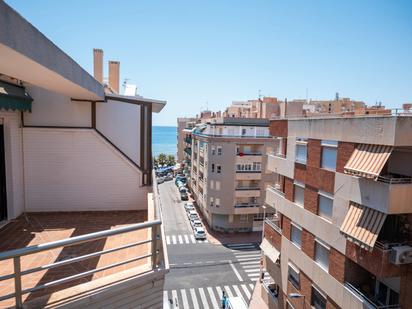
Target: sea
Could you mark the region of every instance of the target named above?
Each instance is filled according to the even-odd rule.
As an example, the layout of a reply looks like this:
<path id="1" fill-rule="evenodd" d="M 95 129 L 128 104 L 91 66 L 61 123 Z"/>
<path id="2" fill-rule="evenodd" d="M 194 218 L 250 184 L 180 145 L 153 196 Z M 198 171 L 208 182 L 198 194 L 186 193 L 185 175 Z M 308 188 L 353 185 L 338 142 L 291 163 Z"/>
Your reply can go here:
<path id="1" fill-rule="evenodd" d="M 171 126 L 152 126 L 152 148 L 153 156 L 157 156 L 161 153 L 168 155 L 174 155 L 176 158 L 177 148 L 177 127 Z"/>

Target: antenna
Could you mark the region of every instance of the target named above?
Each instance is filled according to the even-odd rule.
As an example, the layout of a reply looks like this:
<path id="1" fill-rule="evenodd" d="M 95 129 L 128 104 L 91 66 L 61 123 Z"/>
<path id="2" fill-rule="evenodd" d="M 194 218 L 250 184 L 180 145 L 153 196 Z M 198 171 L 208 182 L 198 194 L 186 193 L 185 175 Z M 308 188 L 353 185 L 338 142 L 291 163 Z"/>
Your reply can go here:
<path id="1" fill-rule="evenodd" d="M 258 98 L 260 101 L 262 96 L 261 93 L 261 89 L 259 89 L 258 92 Z"/>
<path id="2" fill-rule="evenodd" d="M 306 103 L 308 103 L 308 88 L 306 88 Z"/>

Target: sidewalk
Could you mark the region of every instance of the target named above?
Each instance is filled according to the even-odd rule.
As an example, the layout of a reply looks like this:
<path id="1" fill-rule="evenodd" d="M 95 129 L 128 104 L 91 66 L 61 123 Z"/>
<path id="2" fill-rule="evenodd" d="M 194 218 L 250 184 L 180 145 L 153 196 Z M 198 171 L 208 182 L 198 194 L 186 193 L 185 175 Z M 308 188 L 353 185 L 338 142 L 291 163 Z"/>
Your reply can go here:
<path id="1" fill-rule="evenodd" d="M 264 301 L 261 296 L 261 288 L 262 288 L 260 280 L 257 280 L 255 286 L 249 305 L 248 309 L 261 309 L 268 308 L 268 306 Z"/>

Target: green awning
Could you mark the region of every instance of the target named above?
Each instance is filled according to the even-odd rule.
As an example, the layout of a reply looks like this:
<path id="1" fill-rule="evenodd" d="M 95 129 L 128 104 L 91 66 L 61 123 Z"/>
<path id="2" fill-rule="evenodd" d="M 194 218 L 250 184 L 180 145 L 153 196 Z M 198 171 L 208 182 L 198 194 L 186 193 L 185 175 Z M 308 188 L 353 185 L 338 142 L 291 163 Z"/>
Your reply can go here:
<path id="1" fill-rule="evenodd" d="M 8 82 L 0 81 L 0 109 L 11 110 L 31 111 L 31 104 L 33 100 L 30 96 L 26 91 L 24 87 L 9 83 Z"/>

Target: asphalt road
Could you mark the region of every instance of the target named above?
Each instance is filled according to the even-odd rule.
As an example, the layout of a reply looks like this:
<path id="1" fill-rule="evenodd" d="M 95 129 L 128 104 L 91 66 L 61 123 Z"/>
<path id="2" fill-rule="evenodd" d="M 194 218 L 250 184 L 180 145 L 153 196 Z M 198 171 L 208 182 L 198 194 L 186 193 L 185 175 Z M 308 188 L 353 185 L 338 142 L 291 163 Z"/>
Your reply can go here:
<path id="1" fill-rule="evenodd" d="M 159 185 L 159 189 L 162 207 L 168 253 L 171 268 L 170 272 L 166 277 L 164 296 L 165 308 L 192 308 L 196 309 L 205 308 L 220 308 L 222 290 L 230 297 L 241 297 L 248 305 L 255 282 L 259 278 L 260 252 L 259 247 L 255 244 L 220 245 L 212 244 L 207 241 L 196 241 L 193 236 L 193 232 L 183 206 L 184 202 L 180 201 L 178 191 L 172 180 Z"/>

